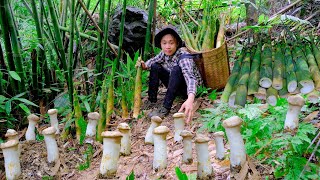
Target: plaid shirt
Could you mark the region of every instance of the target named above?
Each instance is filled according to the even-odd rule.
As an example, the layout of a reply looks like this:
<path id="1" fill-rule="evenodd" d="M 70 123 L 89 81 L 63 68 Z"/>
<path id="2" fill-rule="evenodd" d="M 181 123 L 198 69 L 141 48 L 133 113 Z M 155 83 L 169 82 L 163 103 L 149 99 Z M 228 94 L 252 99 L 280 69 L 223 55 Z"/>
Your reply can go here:
<path id="1" fill-rule="evenodd" d="M 183 48 L 179 48 L 173 56 L 169 56 L 165 55 L 162 51 L 159 54 L 152 58 L 148 60 L 145 64 L 149 70 L 151 66 L 151 65 L 155 63 L 157 63 L 161 64 L 164 68 L 170 72 L 173 67 L 179 65 L 182 71 L 185 80 L 187 85 L 187 93 L 189 94 L 191 93 L 196 94 L 197 86 L 199 86 L 203 84 L 203 82 L 201 76 L 197 67 L 193 59 L 189 58 L 184 58 L 179 61 L 179 57 L 183 54 L 190 54 Z"/>

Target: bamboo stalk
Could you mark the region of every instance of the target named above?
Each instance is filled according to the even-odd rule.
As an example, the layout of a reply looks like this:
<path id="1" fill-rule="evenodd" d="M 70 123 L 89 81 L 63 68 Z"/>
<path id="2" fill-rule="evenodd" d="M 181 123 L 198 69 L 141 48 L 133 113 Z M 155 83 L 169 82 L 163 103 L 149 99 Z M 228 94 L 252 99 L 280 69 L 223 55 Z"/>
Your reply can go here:
<path id="1" fill-rule="evenodd" d="M 98 33 L 98 44 L 97 48 L 96 63 L 96 72 L 94 73 L 101 73 L 103 68 L 102 65 L 102 59 L 101 54 L 102 56 L 103 40 L 103 35 L 102 31 Z M 105 4 L 105 0 L 101 0 L 100 3 L 100 10 L 99 25 L 100 29 L 104 29 L 104 20 Z M 97 84 L 103 79 L 102 74 L 98 76 L 97 77 L 95 84 Z M 98 88 L 99 90 L 99 85 Z"/>
<path id="2" fill-rule="evenodd" d="M 312 78 L 315 84 L 315 89 L 319 91 L 320 91 L 320 72 L 317 65 L 315 58 L 312 53 L 311 48 L 308 46 L 306 46 L 306 56 L 309 67 L 309 71 L 311 72 Z"/>
<path id="3" fill-rule="evenodd" d="M 258 99 L 262 100 L 266 100 L 267 94 L 267 90 L 265 88 L 259 87 L 258 92 L 253 95 Z"/>
<path id="4" fill-rule="evenodd" d="M 9 31 L 2 31 L 2 34 L 1 32 L 4 41 L 4 45 L 6 54 L 6 58 L 8 63 L 8 67 L 10 71 L 16 71 L 15 65 L 14 62 L 12 50 L 10 36 Z M 1 29 L 5 29 L 9 26 L 8 25 L 7 19 L 5 15 L 4 5 L 4 1 L 0 1 L 0 21 Z M 12 79 L 13 78 L 8 78 L 9 82 L 10 80 L 10 85 L 12 90 L 14 94 L 16 94 L 18 83 L 17 81 Z"/>
<path id="5" fill-rule="evenodd" d="M 121 19 L 120 26 L 120 32 L 118 48 L 118 55 L 116 59 L 115 69 L 118 70 L 119 68 L 120 61 L 122 56 L 122 50 L 123 42 L 125 22 L 126 11 L 127 5 L 127 0 L 123 0 L 122 9 Z"/>
<path id="6" fill-rule="evenodd" d="M 258 92 L 259 86 L 260 72 L 261 54 L 261 49 L 262 45 L 260 42 L 257 46 L 252 62 L 250 76 L 248 84 L 248 95 L 253 95 Z"/>
<path id="7" fill-rule="evenodd" d="M 84 25 L 86 26 L 80 26 L 82 27 L 82 31 L 85 32 L 89 24 L 89 20 L 85 20 Z M 98 0 L 96 3 L 96 4 L 91 14 L 91 16 L 92 16 L 100 3 L 100 0 Z"/>
<path id="8" fill-rule="evenodd" d="M 293 58 L 297 66 L 296 67 L 296 74 L 298 82 L 302 87 L 300 90 L 300 91 L 302 94 L 306 94 L 312 92 L 314 88 L 314 83 L 311 77 L 311 73 L 310 73 L 308 65 L 305 59 L 305 57 L 302 51 L 301 47 L 299 47 L 296 45 L 293 50 Z"/>
<path id="9" fill-rule="evenodd" d="M 72 76 L 72 74 L 68 75 L 68 70 L 66 58 L 63 46 L 61 35 L 60 33 L 58 21 L 56 16 L 54 7 L 52 1 L 53 0 L 47 0 L 48 5 L 51 18 L 53 22 L 53 24 L 55 36 L 56 43 L 58 44 L 58 48 L 61 59 L 61 64 L 62 62 L 65 78 L 67 82 L 69 78 L 69 76 Z M 74 90 L 70 90 L 74 88 L 73 87 L 72 88 L 68 82 L 69 98 L 71 104 L 73 102 L 72 99 L 73 94 L 69 94 Z"/>
<path id="10" fill-rule="evenodd" d="M 251 56 L 249 51 L 247 51 L 243 61 L 240 73 L 240 78 L 238 84 L 237 90 L 236 91 L 235 104 L 244 107 L 246 103 L 247 93 L 247 88 L 250 71 L 250 56 Z"/>
<path id="11" fill-rule="evenodd" d="M 114 61 L 112 66 L 111 73 L 111 74 L 109 78 L 109 83 L 107 95 L 106 110 L 106 124 L 110 124 L 111 118 L 114 111 L 114 87 L 115 71 L 115 63 Z"/>
<path id="12" fill-rule="evenodd" d="M 75 19 L 75 0 L 71 0 L 71 9 L 70 16 L 71 14 L 70 25 L 71 23 L 70 27 L 69 50 L 69 61 L 68 72 L 69 74 L 68 79 L 68 83 L 70 87 L 73 87 L 73 63 L 74 55 L 73 51 L 74 45 L 75 27 L 76 20 Z M 71 90 L 71 92 L 69 92 L 69 97 L 72 93 L 72 95 L 70 98 L 70 102 L 73 102 L 73 88 L 70 88 L 69 91 Z M 79 139 L 77 140 L 80 140 L 80 136 Z M 72 108 L 72 105 L 71 106 Z"/>
<path id="13" fill-rule="evenodd" d="M 286 70 L 287 88 L 289 93 L 291 93 L 295 91 L 297 87 L 297 80 L 295 70 L 295 66 L 296 66 L 293 61 L 292 56 L 292 55 L 289 48 L 287 47 L 286 46 L 285 53 Z"/>
<path id="14" fill-rule="evenodd" d="M 18 83 L 18 87 L 20 92 L 25 92 L 26 90 L 26 86 L 25 82 L 26 78 L 25 79 L 25 74 L 23 66 L 23 59 L 20 52 L 21 51 L 20 48 L 17 31 L 19 30 L 14 26 L 14 17 L 12 13 L 11 14 L 11 9 L 8 0 L 3 0 L 4 2 L 4 9 L 8 23 L 9 27 L 11 43 L 12 43 L 13 56 L 15 57 L 14 59 L 14 63 L 16 67 L 16 71 L 20 77 L 22 82 Z M 6 28 L 5 28 L 3 29 L 8 29 Z"/>
<path id="15" fill-rule="evenodd" d="M 234 86 L 239 74 L 241 68 L 241 64 L 243 59 L 244 53 L 245 55 L 244 51 L 242 51 L 240 56 L 234 63 L 234 64 L 231 75 L 230 75 L 227 83 L 225 87 L 221 97 L 221 101 L 226 102 L 224 103 L 228 102 L 230 94 L 231 94 Z"/>
<path id="16" fill-rule="evenodd" d="M 274 89 L 279 90 L 283 88 L 283 81 L 284 65 L 283 61 L 284 57 L 281 50 L 280 44 L 279 43 L 276 47 L 275 52 L 274 51 L 275 55 L 273 70 L 273 77 L 272 86 Z"/>
<path id="17" fill-rule="evenodd" d="M 121 103 L 122 115 L 122 119 L 127 119 L 129 118 L 129 114 L 127 101 L 126 94 L 125 84 L 122 77 L 120 77 L 121 87 Z"/>
<path id="18" fill-rule="evenodd" d="M 77 93 L 77 92 L 74 88 L 73 93 L 74 93 L 73 96 L 73 103 L 75 119 L 76 134 L 76 138 L 81 145 L 81 139 L 84 139 L 80 137 L 82 136 L 81 135 L 84 130 L 85 132 L 85 129 L 82 129 L 81 122 L 80 122 L 83 117 L 80 104 L 79 99 Z"/>
<path id="19" fill-rule="evenodd" d="M 102 53 L 101 57 L 103 58 L 102 61 L 102 67 L 104 67 L 104 63 L 106 55 L 107 44 L 108 40 L 109 30 L 109 24 L 110 16 L 111 0 L 108 0 L 107 9 L 107 17 L 105 21 L 104 32 L 104 36 Z"/>
<path id="20" fill-rule="evenodd" d="M 98 127 L 96 139 L 97 141 L 102 142 L 102 140 L 101 133 L 105 130 L 106 124 L 106 108 L 107 90 L 107 79 L 105 76 L 105 80 L 104 78 L 101 89 L 101 96 L 100 100 L 99 113 L 101 116 L 100 120 L 98 122 Z M 94 101 L 95 101 L 95 99 L 91 100 Z"/>
<path id="21" fill-rule="evenodd" d="M 78 0 L 78 1 L 80 4 L 82 8 L 85 12 L 89 18 L 92 22 L 95 27 L 98 31 L 99 33 L 103 33 L 99 26 L 98 25 L 94 20 L 92 16 L 91 17 L 90 13 L 86 7 L 81 0 Z"/>
<path id="22" fill-rule="evenodd" d="M 277 89 L 276 89 L 272 87 L 271 87 L 267 89 L 267 103 L 273 106 L 275 106 L 277 102 L 278 93 Z"/>
<path id="23" fill-rule="evenodd" d="M 262 53 L 261 57 L 260 74 L 260 78 L 259 85 L 264 88 L 268 88 L 271 87 L 272 83 L 272 53 L 271 49 L 270 44 L 265 44 Z"/>

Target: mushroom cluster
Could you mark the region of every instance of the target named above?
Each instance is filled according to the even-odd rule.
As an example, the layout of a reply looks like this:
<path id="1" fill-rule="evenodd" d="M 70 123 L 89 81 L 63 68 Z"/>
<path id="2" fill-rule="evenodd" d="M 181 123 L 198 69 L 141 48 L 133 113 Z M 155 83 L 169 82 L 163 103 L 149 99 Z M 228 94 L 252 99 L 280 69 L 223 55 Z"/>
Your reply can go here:
<path id="1" fill-rule="evenodd" d="M 59 125 L 57 117 L 58 110 L 56 109 L 49 109 L 48 112 L 50 119 L 51 126 L 55 127 L 56 128 L 56 132 L 54 133 L 59 134 L 60 134 Z"/>
<path id="2" fill-rule="evenodd" d="M 296 95 L 288 97 L 288 101 L 289 105 L 288 110 L 286 116 L 284 129 L 291 130 L 293 130 L 297 128 L 298 127 L 299 119 L 299 115 L 301 111 L 301 109 L 305 103 L 305 102 L 304 98 L 300 95 Z"/>
<path id="3" fill-rule="evenodd" d="M 35 129 L 37 124 L 40 119 L 39 117 L 34 114 L 30 114 L 27 118 L 29 122 L 25 137 L 26 137 L 27 142 L 28 141 L 31 140 L 35 140 L 36 138 Z"/>
<path id="4" fill-rule="evenodd" d="M 196 147 L 197 161 L 198 159 L 197 166 L 197 178 L 200 179 L 212 179 L 213 175 L 213 168 L 212 168 L 210 160 L 208 147 L 208 143 L 210 139 L 208 137 L 201 135 L 197 135 L 196 139 L 195 140 Z"/>
<path id="5" fill-rule="evenodd" d="M 47 159 L 49 163 L 51 163 L 56 162 L 59 158 L 59 152 L 57 143 L 55 137 L 56 131 L 57 131 L 55 127 L 48 127 L 42 131 L 42 133 L 44 136 L 44 138 L 46 146 L 47 152 Z"/>
<path id="6" fill-rule="evenodd" d="M 160 126 L 156 128 L 155 128 L 153 132 L 154 134 L 154 154 L 153 165 L 153 169 L 156 171 L 161 169 L 165 169 L 167 166 L 167 144 L 166 139 L 167 135 L 169 132 L 170 131 L 168 127 L 164 126 Z"/>
<path id="7" fill-rule="evenodd" d="M 126 155 L 130 155 L 131 153 L 131 137 L 130 126 L 126 123 L 120 123 L 117 128 L 122 135 L 121 144 L 120 154 Z"/>
<path id="8" fill-rule="evenodd" d="M 19 141 L 18 141 L 15 139 L 11 139 L 4 143 L 0 144 L 0 149 L 1 147 L 3 153 L 5 164 L 6 179 L 11 180 L 19 179 L 19 177 L 21 174 L 21 169 L 19 157 L 19 152 L 18 147 Z"/>
<path id="9" fill-rule="evenodd" d="M 173 115 L 174 123 L 175 130 L 174 139 L 175 142 L 181 141 L 183 139 L 181 135 L 180 137 L 180 133 L 184 130 L 185 124 L 184 117 L 185 119 L 185 114 L 183 113 L 178 112 Z"/>

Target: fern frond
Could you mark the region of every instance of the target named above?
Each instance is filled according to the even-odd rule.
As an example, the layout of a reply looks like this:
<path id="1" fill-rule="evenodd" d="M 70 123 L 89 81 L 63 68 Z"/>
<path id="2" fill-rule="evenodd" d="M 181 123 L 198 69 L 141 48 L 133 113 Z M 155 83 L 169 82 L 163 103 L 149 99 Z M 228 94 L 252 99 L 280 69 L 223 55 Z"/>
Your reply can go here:
<path id="1" fill-rule="evenodd" d="M 288 15 L 278 15 L 268 20 L 267 24 L 270 25 L 278 25 L 280 24 L 285 25 L 291 28 L 292 27 L 299 27 L 299 29 L 303 29 L 305 30 L 309 29 L 313 29 L 314 27 L 309 21 L 300 19 L 300 18 L 294 16 Z"/>

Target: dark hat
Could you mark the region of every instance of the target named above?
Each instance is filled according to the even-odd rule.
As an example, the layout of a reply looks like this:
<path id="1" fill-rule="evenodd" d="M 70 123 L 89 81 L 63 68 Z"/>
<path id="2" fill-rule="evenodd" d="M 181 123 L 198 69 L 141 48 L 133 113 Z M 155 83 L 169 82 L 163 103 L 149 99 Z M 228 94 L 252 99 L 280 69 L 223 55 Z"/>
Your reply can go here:
<path id="1" fill-rule="evenodd" d="M 178 48 L 182 47 L 182 40 L 177 31 L 175 27 L 171 25 L 170 25 L 163 27 L 155 36 L 155 45 L 156 47 L 161 48 L 161 40 L 163 36 L 169 34 L 173 35 L 176 39 L 178 44 Z"/>

